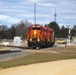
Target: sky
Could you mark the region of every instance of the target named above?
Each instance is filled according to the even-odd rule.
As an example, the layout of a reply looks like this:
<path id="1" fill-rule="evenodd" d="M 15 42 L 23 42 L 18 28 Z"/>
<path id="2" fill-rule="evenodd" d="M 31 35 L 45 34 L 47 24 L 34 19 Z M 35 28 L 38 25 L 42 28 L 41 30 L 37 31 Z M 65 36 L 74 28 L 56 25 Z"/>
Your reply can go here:
<path id="1" fill-rule="evenodd" d="M 0 25 L 4 25 L 3 24 L 8 26 L 12 26 L 11 25 L 19 23 L 21 20 L 25 20 L 26 22 L 26 20 L 34 24 L 34 4 L 36 4 L 36 23 L 38 24 L 45 25 L 43 24 L 48 24 L 53 21 L 55 21 L 54 12 L 55 14 L 55 9 L 56 7 L 56 12 L 57 16 L 56 17 L 56 21 L 60 26 L 64 25 L 66 26 L 68 25 L 72 27 L 72 26 L 76 25 L 76 0 L 0 0 Z"/>

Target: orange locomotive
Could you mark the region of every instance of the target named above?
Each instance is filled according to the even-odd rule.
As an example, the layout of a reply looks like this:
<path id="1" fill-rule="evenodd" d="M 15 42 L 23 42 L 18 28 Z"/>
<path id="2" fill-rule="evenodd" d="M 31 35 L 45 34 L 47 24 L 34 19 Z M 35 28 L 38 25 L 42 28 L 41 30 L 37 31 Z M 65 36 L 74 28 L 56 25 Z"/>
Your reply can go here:
<path id="1" fill-rule="evenodd" d="M 28 27 L 28 38 L 27 36 L 28 46 L 31 48 L 37 48 L 38 49 L 43 46 L 53 46 L 54 44 L 54 32 L 52 28 L 44 27 L 38 24 L 35 24 Z"/>

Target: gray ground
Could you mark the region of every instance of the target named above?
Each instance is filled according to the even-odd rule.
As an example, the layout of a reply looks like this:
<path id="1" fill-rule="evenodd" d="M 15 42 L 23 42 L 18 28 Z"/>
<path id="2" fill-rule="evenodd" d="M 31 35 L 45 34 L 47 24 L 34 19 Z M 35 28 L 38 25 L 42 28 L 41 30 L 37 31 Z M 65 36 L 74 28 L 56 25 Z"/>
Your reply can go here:
<path id="1" fill-rule="evenodd" d="M 65 46 L 66 45 L 58 45 L 58 46 L 46 48 L 43 48 L 39 50 L 33 49 L 28 50 L 30 49 L 24 49 L 11 47 L 4 47 L 0 46 L 0 51 L 9 50 L 13 51 L 17 51 L 19 52 L 14 52 L 2 54 L 0 52 L 0 62 L 9 60 L 14 58 L 21 57 L 22 57 L 29 54 L 34 53 L 63 53 L 76 54 L 76 51 L 74 50 L 70 51 L 70 50 L 65 51 L 67 50 L 60 50 L 56 49 L 60 47 L 61 49 L 61 47 L 66 49 Z M 76 46 L 76 45 L 75 44 L 75 46 Z M 53 49 L 53 50 L 52 51 L 52 49 Z"/>
<path id="2" fill-rule="evenodd" d="M 27 52 L 26 50 L 18 48 L 6 47 L 0 47 L 0 51 L 9 51 L 10 49 L 10 52 L 8 53 L 3 53 L 1 54 L 0 52 L 0 62 L 5 61 L 18 57 L 22 57 L 26 55 L 31 54 L 31 52 Z"/>
<path id="3" fill-rule="evenodd" d="M 31 53 L 27 52 L 12 52 L 14 53 L 10 53 L 0 54 L 0 62 L 12 59 L 18 57 L 22 57 Z"/>

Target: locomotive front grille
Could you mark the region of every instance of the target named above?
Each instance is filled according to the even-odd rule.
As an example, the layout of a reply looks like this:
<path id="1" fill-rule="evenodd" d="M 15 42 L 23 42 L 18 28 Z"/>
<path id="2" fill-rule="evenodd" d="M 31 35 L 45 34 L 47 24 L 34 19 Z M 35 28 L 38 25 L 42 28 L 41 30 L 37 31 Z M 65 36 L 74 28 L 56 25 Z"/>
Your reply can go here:
<path id="1" fill-rule="evenodd" d="M 33 42 L 37 42 L 37 38 L 33 38 L 32 40 Z"/>

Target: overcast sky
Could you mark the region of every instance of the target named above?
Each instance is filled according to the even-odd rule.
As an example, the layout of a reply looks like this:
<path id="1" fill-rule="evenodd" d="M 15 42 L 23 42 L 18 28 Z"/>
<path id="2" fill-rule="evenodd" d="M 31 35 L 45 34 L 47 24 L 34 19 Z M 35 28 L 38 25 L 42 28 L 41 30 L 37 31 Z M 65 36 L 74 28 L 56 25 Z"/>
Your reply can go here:
<path id="1" fill-rule="evenodd" d="M 56 8 L 57 17 L 56 18 L 56 22 L 60 25 L 70 25 L 72 27 L 74 25 L 76 25 L 76 0 L 0 0 L 0 20 L 1 24 L 6 24 L 4 25 L 11 26 L 12 24 L 16 24 L 22 20 L 28 20 L 30 22 L 34 23 L 34 5 L 36 2 L 36 12 L 37 18 L 36 16 L 37 20 L 36 23 L 41 24 L 48 24 L 50 22 L 54 21 L 54 17 L 55 9 Z"/>

